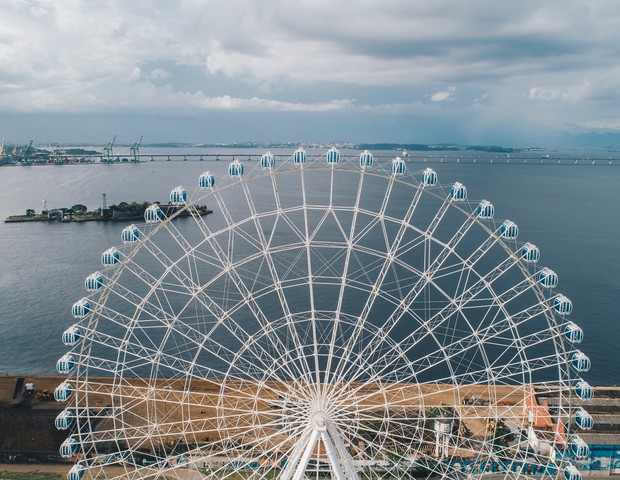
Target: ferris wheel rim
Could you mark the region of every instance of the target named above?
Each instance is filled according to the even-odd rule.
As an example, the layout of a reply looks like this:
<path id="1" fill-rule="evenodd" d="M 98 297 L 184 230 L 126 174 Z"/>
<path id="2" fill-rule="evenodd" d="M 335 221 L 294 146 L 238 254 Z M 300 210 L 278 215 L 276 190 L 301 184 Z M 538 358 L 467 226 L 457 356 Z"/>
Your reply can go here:
<path id="1" fill-rule="evenodd" d="M 534 281 L 534 277 L 538 274 L 538 269 L 533 269 L 521 261 L 513 246 L 509 245 L 509 241 L 504 241 L 499 235 L 497 230 L 493 230 L 483 221 L 475 217 L 471 211 L 467 211 L 464 207 L 456 203 L 453 203 L 448 207 L 459 211 L 466 218 L 470 219 L 480 227 L 485 230 L 488 235 L 496 237 L 497 244 L 503 248 L 507 256 L 520 270 L 524 278 L 530 279 L 532 291 L 540 303 L 546 303 L 550 304 L 552 298 L 545 296 L 545 292 L 542 287 L 538 282 Z M 211 191 L 198 196 L 196 200 L 189 200 L 188 203 L 158 224 L 150 225 L 144 236 L 140 239 L 140 248 L 130 248 L 127 253 L 123 253 L 123 260 L 120 266 L 115 269 L 109 279 L 111 284 L 115 284 L 118 278 L 122 275 L 125 268 L 127 268 L 144 245 L 152 241 L 162 229 L 166 229 L 170 222 L 181 214 L 182 210 L 186 210 L 190 209 L 195 205 L 216 195 L 215 191 Z M 221 187 L 221 191 L 216 189 L 218 193 L 226 189 L 233 188 L 239 184 L 248 183 L 257 178 L 275 177 L 279 173 L 289 173 L 297 170 L 302 172 L 302 177 L 307 172 L 318 170 L 325 172 L 331 172 L 333 176 L 334 170 L 351 173 L 352 172 L 359 173 L 361 170 L 348 169 L 344 169 L 340 166 L 336 167 L 314 167 L 308 168 L 305 164 L 301 168 L 295 167 L 288 170 L 283 170 L 271 169 L 267 172 L 258 172 L 258 176 L 242 179 L 238 182 L 231 182 Z M 95 304 L 93 313 L 88 320 L 88 330 L 94 332 L 97 330 L 97 316 L 102 312 L 105 305 L 110 294 L 110 290 L 106 287 L 100 301 Z M 564 337 L 558 334 L 552 337 L 555 346 L 556 356 L 573 350 L 565 345 L 566 341 Z M 127 353 L 126 349 L 124 352 L 125 358 L 120 356 L 123 351 L 119 349 L 118 353 L 117 364 L 121 366 L 120 371 L 120 375 L 117 376 L 118 371 L 114 371 L 114 378 L 124 379 L 124 369 Z M 84 383 L 88 381 L 89 370 L 87 365 L 78 364 L 76 372 L 76 383 L 82 376 L 82 368 L 84 368 Z M 551 307 L 543 313 L 549 328 L 556 325 L 554 313 Z M 230 264 L 230 269 L 241 269 L 244 265 L 243 261 L 250 265 L 254 259 L 245 257 Z M 237 302 L 237 307 L 226 309 L 226 316 L 231 317 L 235 312 L 234 308 L 241 309 L 244 302 L 248 303 L 248 298 L 241 297 Z M 212 238 L 222 234 L 226 231 L 234 230 L 239 225 L 227 223 L 226 227 L 218 231 L 209 233 Z M 420 190 L 423 187 L 407 182 L 404 178 L 395 177 L 388 180 L 391 182 L 399 182 L 409 187 Z M 566 374 L 562 371 L 562 366 L 558 362 L 557 367 L 560 372 L 560 383 L 571 384 L 571 373 L 570 369 L 566 369 L 568 373 L 568 378 L 562 381 L 562 376 Z M 154 361 L 152 364 L 152 368 L 149 381 L 158 378 L 160 364 Z M 89 350 L 83 354 L 86 356 L 90 354 L 93 344 L 84 342 L 80 346 L 80 357 L 85 348 Z M 365 175 L 373 175 L 384 180 L 387 176 L 378 172 L 366 171 L 362 169 L 360 176 Z M 499 297 L 490 284 L 485 287 L 492 293 L 495 302 Z M 146 301 L 148 296 L 153 295 L 153 292 L 158 288 L 159 284 L 153 284 L 149 293 L 143 300 Z M 433 191 L 426 190 L 426 194 L 434 195 L 439 200 L 446 201 L 441 196 Z M 308 278 L 304 277 L 294 278 L 300 285 L 304 285 L 304 280 L 308 280 L 309 274 Z M 464 265 L 465 259 L 455 252 L 455 257 Z M 186 386 L 190 382 L 192 377 L 188 373 L 185 377 Z M 449 378 L 455 379 L 458 376 L 451 369 Z M 472 269 L 473 273 L 478 275 L 479 279 L 483 280 L 484 275 L 479 274 L 475 269 Z M 305 202 L 304 196 L 304 205 L 300 208 L 306 213 L 308 206 Z M 437 291 L 441 290 L 440 286 L 433 284 L 432 279 L 430 283 Z M 292 248 L 301 250 L 311 247 L 298 246 Z M 263 295 L 267 296 L 267 291 L 269 287 L 265 285 Z M 274 210 L 264 214 L 271 215 L 280 211 Z M 376 250 L 377 257 L 381 257 L 383 252 Z M 449 292 L 443 292 L 446 299 L 450 298 Z M 318 205 L 317 209 L 327 208 L 327 205 Z M 250 223 L 254 220 L 245 218 L 244 222 Z M 242 348 L 238 353 L 239 357 L 245 352 Z M 200 287 L 203 291 L 207 289 L 207 285 L 203 285 Z M 163 282 L 164 273 L 157 281 Z M 125 340 L 131 331 L 127 328 Z M 490 361 L 484 360 L 485 365 L 491 365 Z M 439 240 L 434 238 L 428 239 L 439 243 Z M 216 284 L 215 276 L 210 282 Z M 570 399 L 571 391 L 568 388 L 567 392 Z M 175 319 L 175 322 L 181 322 L 180 317 Z M 282 321 L 282 317 L 273 321 L 275 322 Z M 185 250 L 185 257 L 189 254 L 189 250 Z M 398 351 L 402 345 L 397 342 Z M 359 286 L 360 291 L 364 291 L 361 284 Z M 134 314 L 134 319 L 138 321 L 138 316 Z M 228 378 L 227 371 L 223 378 Z M 180 258 L 175 261 L 179 263 L 182 259 Z M 370 285 L 366 285 L 368 293 Z M 375 328 L 371 323 L 367 326 Z M 198 245 L 195 245 L 191 248 L 196 249 Z M 166 342 L 165 338 L 162 343 L 164 346 Z M 475 329 L 470 326 L 472 333 Z M 421 275 L 422 271 L 415 271 Z M 256 292 L 252 292 L 253 299 Z M 229 371 L 233 364 L 229 364 Z M 505 311 L 507 318 L 510 315 Z M 487 378 L 490 383 L 492 378 Z M 447 368 L 451 368 L 449 362 Z M 193 218 L 198 222 L 200 219 Z M 410 313 L 407 309 L 403 311 Z M 424 400 L 422 394 L 420 399 Z M 331 208 L 331 198 L 329 207 Z M 207 237 L 202 241 L 207 241 Z M 356 251 L 352 247 L 351 251 Z M 127 252 L 127 248 L 122 251 Z M 253 255 L 258 256 L 258 252 Z M 377 297 L 385 299 L 386 297 Z M 323 441 L 329 442 L 329 439 Z M 260 298 L 260 289 L 259 294 L 258 298 Z M 196 356 L 200 353 L 197 351 Z M 313 309 L 312 313 L 316 313 Z M 440 345 L 439 341 L 436 345 Z M 233 381 L 238 380 L 233 378 Z M 311 321 L 307 319 L 304 321 Z M 301 313 L 296 311 L 297 314 Z"/>

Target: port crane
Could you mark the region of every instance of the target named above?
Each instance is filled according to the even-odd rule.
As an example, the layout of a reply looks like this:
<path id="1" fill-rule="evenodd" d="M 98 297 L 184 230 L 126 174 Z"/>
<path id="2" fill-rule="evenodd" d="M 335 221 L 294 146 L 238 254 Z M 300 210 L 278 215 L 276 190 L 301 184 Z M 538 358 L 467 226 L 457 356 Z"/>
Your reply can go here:
<path id="1" fill-rule="evenodd" d="M 60 146 L 58 147 L 53 149 L 52 155 L 53 163 L 58 165 L 63 164 L 65 164 L 67 160 L 67 153 L 64 147 Z"/>
<path id="2" fill-rule="evenodd" d="M 32 152 L 32 148 L 33 140 L 30 140 L 29 144 L 25 147 L 22 150 L 22 159 L 21 161 L 23 165 L 29 165 L 32 163 L 30 159 L 30 156 Z"/>
<path id="3" fill-rule="evenodd" d="M 112 157 L 113 155 L 113 149 L 116 138 L 116 133 L 113 137 L 112 141 L 103 149 L 104 153 L 104 162 L 108 163 L 112 163 L 113 161 Z"/>
<path id="4" fill-rule="evenodd" d="M 130 154 L 132 158 L 132 162 L 139 163 L 139 149 L 141 145 L 143 138 L 142 134 L 138 141 L 131 147 L 130 148 Z"/>

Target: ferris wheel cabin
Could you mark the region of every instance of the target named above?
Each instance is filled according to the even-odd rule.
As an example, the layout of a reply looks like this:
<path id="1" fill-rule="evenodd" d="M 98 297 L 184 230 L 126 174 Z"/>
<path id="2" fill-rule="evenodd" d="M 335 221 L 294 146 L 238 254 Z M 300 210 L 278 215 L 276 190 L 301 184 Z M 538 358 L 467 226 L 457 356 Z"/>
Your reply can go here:
<path id="1" fill-rule="evenodd" d="M 340 159 L 340 152 L 334 147 L 333 147 L 327 152 L 326 156 L 328 165 L 334 166 L 339 163 Z"/>
<path id="2" fill-rule="evenodd" d="M 590 453 L 590 450 L 588 445 L 582 438 L 575 434 L 571 440 L 570 439 L 569 447 L 572 454 L 575 458 L 583 459 L 588 457 Z"/>
<path id="3" fill-rule="evenodd" d="M 119 250 L 115 247 L 111 247 L 103 252 L 101 257 L 101 261 L 102 265 L 107 266 L 112 266 L 117 264 L 120 260 L 120 254 Z"/>
<path id="4" fill-rule="evenodd" d="M 406 163 L 399 157 L 397 157 L 392 160 L 391 167 L 391 174 L 394 176 L 401 176 L 405 174 L 406 172 Z"/>
<path id="5" fill-rule="evenodd" d="M 534 245 L 528 242 L 521 247 L 521 259 L 527 263 L 537 263 L 540 258 L 540 250 Z"/>
<path id="6" fill-rule="evenodd" d="M 494 216 L 494 207 L 492 203 L 486 200 L 481 200 L 477 207 L 476 212 L 479 218 L 484 219 L 492 219 Z"/>
<path id="7" fill-rule="evenodd" d="M 73 392 L 73 388 L 71 386 L 68 382 L 63 382 L 55 389 L 54 393 L 54 397 L 57 402 L 64 402 L 70 397 Z"/>
<path id="8" fill-rule="evenodd" d="M 238 159 L 237 159 L 230 163 L 228 171 L 230 177 L 236 178 L 240 178 L 243 176 L 244 172 L 244 167 Z"/>
<path id="9" fill-rule="evenodd" d="M 88 276 L 85 280 L 85 289 L 88 291 L 96 291 L 103 287 L 103 275 L 99 272 L 94 272 Z"/>
<path id="10" fill-rule="evenodd" d="M 275 158 L 273 154 L 269 151 L 262 155 L 261 160 L 261 168 L 266 169 L 271 169 L 275 167 Z"/>
<path id="11" fill-rule="evenodd" d="M 551 289 L 557 287 L 558 283 L 558 275 L 552 270 L 546 267 L 540 271 L 539 276 L 539 282 L 545 287 Z"/>
<path id="12" fill-rule="evenodd" d="M 564 330 L 564 334 L 567 339 L 572 343 L 579 343 L 583 340 L 584 336 L 583 330 L 578 325 L 573 322 L 566 323 Z"/>
<path id="13" fill-rule="evenodd" d="M 121 235 L 121 241 L 125 244 L 129 244 L 134 243 L 138 241 L 140 236 L 140 233 L 137 227 L 133 224 L 132 224 L 122 229 Z"/>
<path id="14" fill-rule="evenodd" d="M 213 188 L 215 185 L 215 178 L 213 174 L 212 174 L 208 171 L 205 172 L 199 176 L 199 188 L 202 189 Z"/>
<path id="15" fill-rule="evenodd" d="M 579 408 L 575 415 L 575 421 L 579 428 L 585 430 L 589 430 L 593 428 L 594 424 L 593 418 L 584 408 Z"/>
<path id="16" fill-rule="evenodd" d="M 70 354 L 65 354 L 58 360 L 56 366 L 58 373 L 64 375 L 69 374 L 73 370 L 76 365 L 75 357 Z"/>
<path id="17" fill-rule="evenodd" d="M 589 357 L 579 350 L 572 354 L 571 362 L 573 366 L 577 372 L 586 372 L 590 370 L 591 364 Z"/>
<path id="18" fill-rule="evenodd" d="M 422 176 L 422 185 L 425 186 L 434 186 L 438 183 L 438 178 L 437 174 L 434 170 L 430 168 L 427 168 L 423 171 Z"/>
<path id="19" fill-rule="evenodd" d="M 594 393 L 593 389 L 585 380 L 579 379 L 575 386 L 575 392 L 581 400 L 590 400 L 594 397 Z"/>
<path id="20" fill-rule="evenodd" d="M 370 168 L 373 166 L 374 160 L 373 154 L 367 150 L 365 150 L 360 154 L 359 159 L 359 164 L 362 169 Z"/>
<path id="21" fill-rule="evenodd" d="M 170 193 L 169 199 L 171 204 L 177 206 L 184 204 L 187 200 L 187 194 L 185 189 L 181 186 L 177 186 L 177 187 L 173 189 Z"/>
<path id="22" fill-rule="evenodd" d="M 582 476 L 578 469 L 573 465 L 569 464 L 565 467 L 564 472 L 564 479 L 567 480 L 582 480 Z"/>
<path id="23" fill-rule="evenodd" d="M 85 471 L 83 466 L 80 464 L 74 464 L 67 474 L 67 480 L 81 480 L 84 476 Z"/>
<path id="24" fill-rule="evenodd" d="M 452 186 L 450 190 L 450 199 L 455 202 L 461 202 L 467 200 L 467 189 L 463 184 L 459 182 L 455 182 Z"/>
<path id="25" fill-rule="evenodd" d="M 77 440 L 73 437 L 68 437 L 61 445 L 59 451 L 60 456 L 64 458 L 69 458 L 76 454 L 79 445 Z"/>
<path id="26" fill-rule="evenodd" d="M 63 344 L 67 346 L 72 346 L 78 343 L 81 338 L 82 338 L 82 334 L 80 329 L 77 325 L 73 325 L 68 328 L 63 332 L 62 337 Z"/>
<path id="27" fill-rule="evenodd" d="M 500 233 L 502 238 L 509 239 L 516 239 L 518 236 L 518 226 L 513 222 L 509 220 L 505 220 L 502 224 L 500 228 Z"/>
<path id="28" fill-rule="evenodd" d="M 75 418 L 75 414 L 69 410 L 64 410 L 59 413 L 55 420 L 55 426 L 57 430 L 67 430 L 73 423 Z"/>
<path id="29" fill-rule="evenodd" d="M 553 300 L 553 307 L 556 311 L 558 313 L 562 315 L 570 315 L 573 310 L 573 306 L 571 301 L 565 296 L 559 293 Z"/>
<path id="30" fill-rule="evenodd" d="M 305 150 L 301 147 L 300 147 L 294 152 L 293 156 L 293 160 L 295 164 L 305 164 L 307 161 L 307 155 Z"/>
<path id="31" fill-rule="evenodd" d="M 158 204 L 152 204 L 145 210 L 144 214 L 145 222 L 148 223 L 157 223 L 162 221 L 163 217 L 163 213 Z"/>
<path id="32" fill-rule="evenodd" d="M 71 311 L 74 318 L 79 319 L 84 318 L 89 315 L 92 311 L 90 303 L 87 298 L 82 298 L 73 304 Z"/>

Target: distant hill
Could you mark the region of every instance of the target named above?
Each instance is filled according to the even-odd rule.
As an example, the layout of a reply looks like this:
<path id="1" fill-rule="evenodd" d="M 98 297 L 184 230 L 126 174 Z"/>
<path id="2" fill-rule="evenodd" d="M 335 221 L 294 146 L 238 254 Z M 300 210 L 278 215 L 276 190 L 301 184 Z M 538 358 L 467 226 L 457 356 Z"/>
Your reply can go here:
<path id="1" fill-rule="evenodd" d="M 145 146 L 160 148 L 221 148 L 225 149 L 244 148 L 295 148 L 300 145 L 305 147 L 316 148 L 324 148 L 327 146 L 335 146 L 339 148 L 348 148 L 360 150 L 366 149 L 375 151 L 388 150 L 429 151 L 477 151 L 497 153 L 510 153 L 524 150 L 516 148 L 506 147 L 494 145 L 462 145 L 446 143 L 442 144 L 393 143 L 365 143 L 343 142 L 303 142 L 299 143 L 283 142 L 245 142 L 223 143 L 200 143 L 196 144 L 169 142 L 167 143 L 150 143 Z"/>
<path id="2" fill-rule="evenodd" d="M 453 144 L 409 144 L 387 143 L 377 143 L 375 144 L 361 144 L 357 145 L 357 149 L 380 150 L 397 150 L 420 151 L 480 151 L 498 153 L 510 153 L 522 150 L 513 148 L 497 146 L 475 145 L 467 145 L 465 146 Z"/>
<path id="3" fill-rule="evenodd" d="M 592 148 L 620 149 L 620 132 L 587 132 L 589 133 L 573 134 L 565 134 L 563 140 L 564 146 L 569 147 Z"/>

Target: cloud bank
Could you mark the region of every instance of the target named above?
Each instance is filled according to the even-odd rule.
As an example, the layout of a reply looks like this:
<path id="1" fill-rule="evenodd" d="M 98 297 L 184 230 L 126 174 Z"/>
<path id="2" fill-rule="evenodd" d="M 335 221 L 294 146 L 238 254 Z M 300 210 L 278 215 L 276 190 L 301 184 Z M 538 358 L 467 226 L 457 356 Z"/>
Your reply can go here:
<path id="1" fill-rule="evenodd" d="M 5 0 L 0 7 L 0 107 L 6 115 L 139 115 L 187 117 L 225 113 L 263 112 L 266 116 L 293 113 L 313 116 L 338 114 L 364 117 L 364 127 L 394 132 L 390 124 L 405 120 L 415 127 L 421 120 L 441 123 L 447 130 L 473 141 L 491 136 L 491 131 L 518 132 L 520 137 L 535 130 L 560 131 L 568 124 L 581 129 L 617 129 L 620 88 L 619 28 L 620 4 L 614 0 L 587 3 L 575 0 L 526 1 L 514 3 L 473 0 L 469 2 L 389 0 L 385 2 L 343 0 L 336 2 L 321 0 L 255 2 L 248 0 L 233 2 L 186 0 L 181 2 L 102 0 Z"/>

